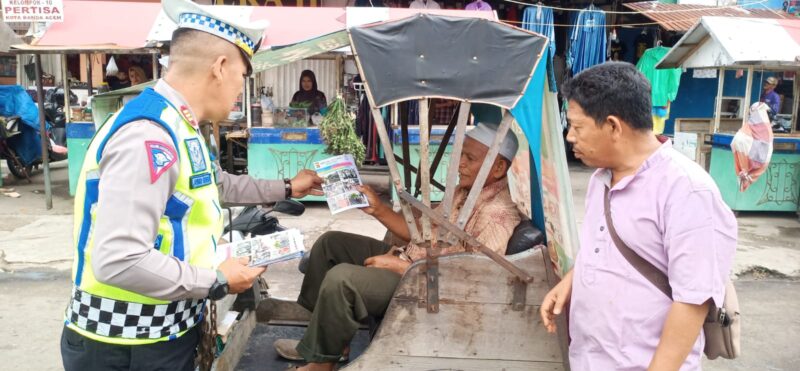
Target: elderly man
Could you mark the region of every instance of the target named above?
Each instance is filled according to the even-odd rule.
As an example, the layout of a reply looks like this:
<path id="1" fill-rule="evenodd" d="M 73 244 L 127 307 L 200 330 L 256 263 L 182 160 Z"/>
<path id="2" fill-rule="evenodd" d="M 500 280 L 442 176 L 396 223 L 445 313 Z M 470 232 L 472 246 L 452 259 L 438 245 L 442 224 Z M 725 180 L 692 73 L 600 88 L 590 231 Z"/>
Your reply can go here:
<path id="1" fill-rule="evenodd" d="M 403 274 L 412 262 L 426 258 L 425 249 L 412 244 L 402 253 L 396 254 L 392 246 L 371 238 L 342 232 L 328 232 L 321 236 L 314 245 L 297 303 L 314 312 L 303 341 L 279 340 L 275 345 L 278 352 L 288 359 L 304 359 L 310 363 L 300 370 L 332 370 L 359 327 L 359 322 L 370 316 L 379 316 L 384 313 Z M 498 254 L 504 254 L 509 239 L 521 218 L 510 195 L 506 176 L 518 146 L 516 138 L 510 131 L 503 142 L 500 154 L 495 161 L 475 207 L 464 229 Z M 454 222 L 474 182 L 496 132 L 492 126 L 482 124 L 467 133 L 459 166 L 459 184 L 450 218 Z M 367 186 L 360 188 L 367 195 L 370 206 L 362 210 L 378 220 L 394 235 L 405 241 L 410 239 L 408 227 L 402 215 L 381 202 L 376 194 Z M 465 252 L 462 245 L 447 247 L 443 253 Z"/>
<path id="2" fill-rule="evenodd" d="M 306 195 L 323 182 L 311 171 L 303 171 L 291 180 L 260 180 L 245 176 L 234 176 L 218 169 L 198 128 L 198 121 L 216 122 L 226 118 L 251 69 L 249 60 L 262 37 L 264 26 L 244 24 L 241 18 L 225 18 L 186 0 L 164 0 L 164 12 L 179 25 L 171 40 L 171 63 L 166 77 L 134 99 L 100 128 L 87 150 L 75 199 L 75 259 L 71 300 L 67 308 L 61 342 L 61 353 L 65 370 L 194 370 L 195 350 L 201 335 L 200 325 L 207 299 L 219 300 L 229 293 L 240 293 L 249 288 L 265 268 L 250 267 L 245 259 L 228 259 L 214 269 L 215 249 L 224 227 L 220 201 L 242 204 L 262 204 Z"/>
<path id="3" fill-rule="evenodd" d="M 699 370 L 704 341 L 701 331 L 710 302 L 721 308 L 736 246 L 737 224 L 732 212 L 724 202 L 714 181 L 702 168 L 673 149 L 669 141 L 661 143 L 652 132 L 650 86 L 646 78 L 631 64 L 615 62 L 592 67 L 580 73 L 564 87 L 564 94 L 569 103 L 567 117 L 571 126 L 566 139 L 573 144 L 574 155 L 589 166 L 599 168 L 593 175 L 587 188 L 586 209 L 575 266 L 545 297 L 541 307 L 542 322 L 550 332 L 556 331 L 554 318 L 570 302 L 570 364 L 573 370 Z M 621 252 L 624 248 L 620 240 L 643 259 L 665 273 L 672 291 L 671 299 L 632 266 Z"/>

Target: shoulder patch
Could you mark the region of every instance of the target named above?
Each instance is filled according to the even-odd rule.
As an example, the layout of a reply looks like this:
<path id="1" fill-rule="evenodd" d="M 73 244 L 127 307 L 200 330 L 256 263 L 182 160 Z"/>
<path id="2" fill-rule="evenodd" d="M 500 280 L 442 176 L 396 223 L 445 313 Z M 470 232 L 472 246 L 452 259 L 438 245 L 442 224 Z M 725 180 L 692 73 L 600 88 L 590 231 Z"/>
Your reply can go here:
<path id="1" fill-rule="evenodd" d="M 146 141 L 145 144 L 150 170 L 150 176 L 151 184 L 155 183 L 177 160 L 177 154 L 171 146 L 163 142 L 157 141 Z"/>

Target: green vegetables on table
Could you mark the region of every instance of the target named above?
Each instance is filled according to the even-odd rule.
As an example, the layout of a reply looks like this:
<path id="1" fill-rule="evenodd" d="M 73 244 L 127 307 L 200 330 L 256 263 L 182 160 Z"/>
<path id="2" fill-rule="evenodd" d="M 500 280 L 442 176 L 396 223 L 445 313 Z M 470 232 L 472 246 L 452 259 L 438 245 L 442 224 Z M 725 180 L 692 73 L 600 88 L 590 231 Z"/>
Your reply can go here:
<path id="1" fill-rule="evenodd" d="M 351 154 L 355 160 L 357 167 L 361 165 L 365 158 L 365 146 L 355 132 L 355 118 L 348 112 L 343 99 L 337 96 L 328 107 L 328 111 L 319 125 L 322 138 L 327 145 L 325 152 L 329 154 L 336 155 Z"/>

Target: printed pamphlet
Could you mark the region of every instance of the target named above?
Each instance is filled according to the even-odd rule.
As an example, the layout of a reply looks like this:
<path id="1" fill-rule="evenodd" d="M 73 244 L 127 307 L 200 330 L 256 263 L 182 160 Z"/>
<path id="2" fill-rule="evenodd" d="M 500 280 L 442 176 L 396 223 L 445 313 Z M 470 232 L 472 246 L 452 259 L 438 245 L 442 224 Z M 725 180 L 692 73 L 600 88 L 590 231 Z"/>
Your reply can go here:
<path id="1" fill-rule="evenodd" d="M 356 189 L 362 182 L 353 158 L 350 154 L 333 157 L 320 161 L 314 163 L 315 170 L 324 181 L 323 188 L 326 198 L 332 214 L 336 214 L 350 209 L 368 207 L 369 203 L 365 195 Z"/>
<path id="2" fill-rule="evenodd" d="M 303 236 L 299 230 L 295 229 L 288 229 L 288 230 L 226 244 L 217 247 L 217 264 L 231 257 L 249 257 L 250 261 L 249 265 L 253 267 L 258 266 L 265 266 L 285 261 L 302 257 L 305 251 L 303 243 Z"/>

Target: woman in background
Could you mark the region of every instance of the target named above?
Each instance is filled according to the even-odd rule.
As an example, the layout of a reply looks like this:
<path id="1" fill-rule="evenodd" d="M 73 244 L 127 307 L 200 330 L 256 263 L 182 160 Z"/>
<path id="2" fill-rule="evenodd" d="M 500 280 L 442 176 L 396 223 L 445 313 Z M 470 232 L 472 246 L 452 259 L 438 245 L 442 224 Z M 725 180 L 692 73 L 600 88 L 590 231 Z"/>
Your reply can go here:
<path id="1" fill-rule="evenodd" d="M 144 83 L 148 81 L 147 76 L 142 68 L 138 66 L 131 66 L 128 71 L 128 77 L 130 81 L 130 86 L 135 86 Z"/>
<path id="2" fill-rule="evenodd" d="M 326 96 L 320 91 L 318 89 L 317 81 L 314 73 L 310 70 L 304 70 L 301 74 L 299 85 L 299 90 L 294 94 L 289 107 L 298 108 L 307 108 L 309 116 L 319 112 L 327 106 Z"/>

